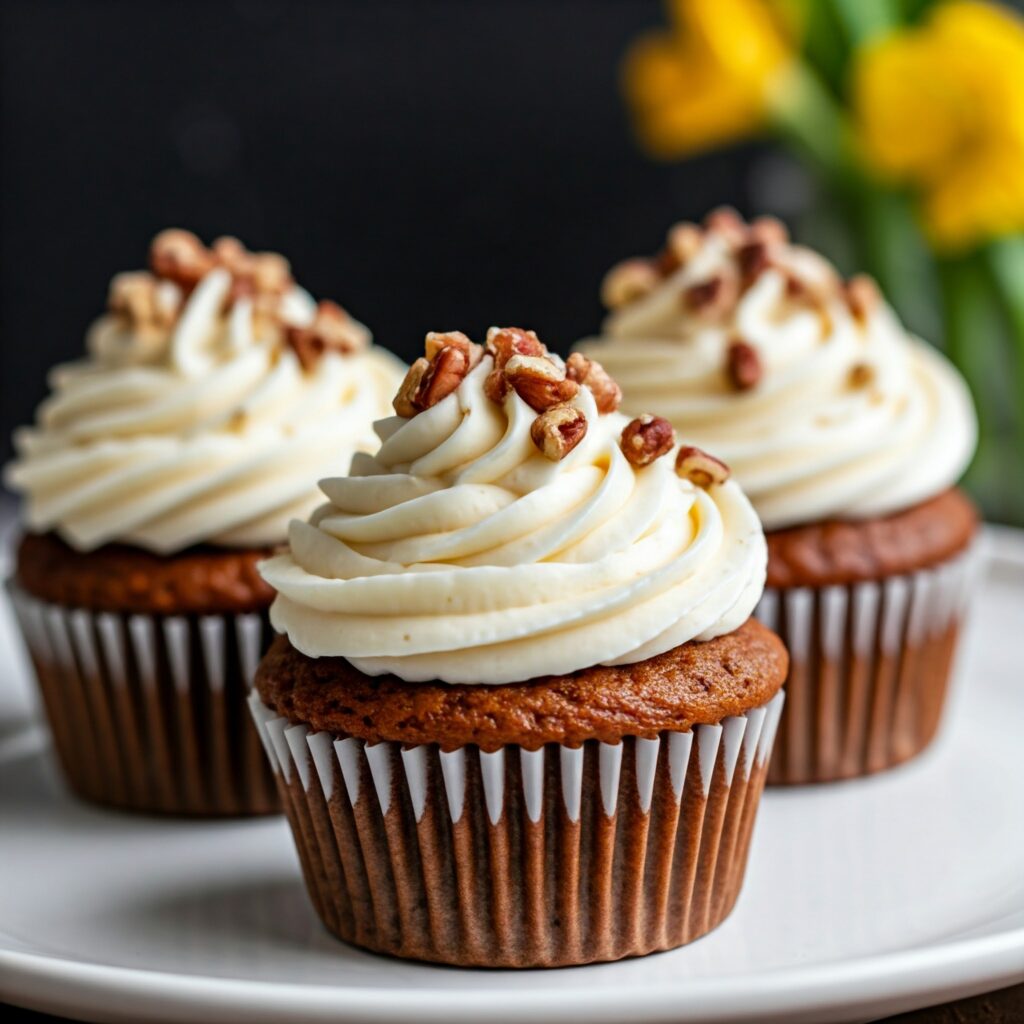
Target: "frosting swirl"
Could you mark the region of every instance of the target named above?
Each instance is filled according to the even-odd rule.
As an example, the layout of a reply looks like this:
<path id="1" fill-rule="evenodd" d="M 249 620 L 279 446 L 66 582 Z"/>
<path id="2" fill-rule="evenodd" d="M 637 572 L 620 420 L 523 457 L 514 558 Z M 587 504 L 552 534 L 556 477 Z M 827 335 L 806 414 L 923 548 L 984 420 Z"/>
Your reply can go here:
<path id="1" fill-rule="evenodd" d="M 599 414 L 591 390 L 582 387 L 570 403 L 587 417 L 586 436 L 559 462 L 543 457 L 530 437 L 537 413 L 513 390 L 500 402 L 488 398 L 484 387 L 495 361 L 487 354 L 450 395 L 412 418 L 392 417 L 375 425 L 382 442 L 377 454 L 356 456 L 349 476 L 321 481 L 327 501 L 308 522 L 292 522 L 289 552 L 262 563 L 260 572 L 279 594 L 270 612 L 273 624 L 298 650 L 313 657 L 341 655 L 370 676 L 391 673 L 407 681 L 501 684 L 603 664 L 625 664 L 647 659 L 692 639 L 709 639 L 736 629 L 749 617 L 763 589 L 767 548 L 754 511 L 734 482 L 703 490 L 678 477 L 668 456 L 636 469 L 619 448 L 619 436 L 628 420 L 619 413 Z"/>
<path id="2" fill-rule="evenodd" d="M 584 340 L 580 350 L 599 359 L 622 386 L 625 410 L 655 412 L 669 419 L 687 440 L 708 449 L 727 462 L 769 530 L 837 517 L 866 518 L 906 509 L 945 490 L 959 479 L 969 462 L 976 442 L 976 420 L 970 396 L 962 378 L 941 354 L 908 334 L 865 278 L 844 286 L 829 263 L 815 253 L 776 236 L 766 243 L 751 238 L 745 225 L 727 220 L 722 229 L 699 230 L 687 224 L 690 251 L 680 265 L 640 283 L 640 292 L 607 317 L 601 338 Z M 730 349 L 738 340 L 747 343 L 758 365 L 757 382 L 731 380 L 728 368 Z M 700 299 L 700 289 L 717 280 L 735 291 L 734 299 L 711 311 L 685 299 Z"/>
<path id="3" fill-rule="evenodd" d="M 16 460 L 6 468 L 5 482 L 25 494 L 27 524 L 34 532 L 55 531 L 77 550 L 91 550 L 114 540 L 166 554 L 203 542 L 224 546 L 263 546 L 283 542 L 290 518 L 308 514 L 320 499 L 313 482 L 318 476 L 343 472 L 355 449 L 373 447 L 372 421 L 386 412 L 401 371 L 399 362 L 379 349 L 366 348 L 369 331 L 335 307 L 358 351 L 324 351 L 313 361 L 302 349 L 284 344 L 287 331 L 313 332 L 319 314 L 316 302 L 287 277 L 286 286 L 273 296 L 239 286 L 239 277 L 224 265 L 204 271 L 191 291 L 172 281 L 140 273 L 115 277 L 111 295 L 131 294 L 133 316 L 119 308 L 101 317 L 87 333 L 88 358 L 51 371 L 51 394 L 39 408 L 36 425 L 15 433 Z"/>

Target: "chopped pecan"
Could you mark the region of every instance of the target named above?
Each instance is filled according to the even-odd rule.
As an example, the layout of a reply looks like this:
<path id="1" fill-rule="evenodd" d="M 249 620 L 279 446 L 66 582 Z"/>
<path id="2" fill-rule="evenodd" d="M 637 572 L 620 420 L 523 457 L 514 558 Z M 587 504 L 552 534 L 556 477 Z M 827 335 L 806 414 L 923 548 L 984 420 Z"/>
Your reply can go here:
<path id="1" fill-rule="evenodd" d="M 688 480 L 696 486 L 704 488 L 725 483 L 730 475 L 730 468 L 722 461 L 694 446 L 682 446 L 678 451 L 675 462 L 675 468 L 678 475 Z"/>
<path id="2" fill-rule="evenodd" d="M 218 265 L 224 267 L 233 277 L 232 298 L 242 295 L 267 296 L 281 296 L 292 283 L 290 263 L 280 254 L 269 252 L 252 253 L 238 239 L 225 235 L 215 240 L 212 246 L 213 257 Z"/>
<path id="3" fill-rule="evenodd" d="M 422 379 L 430 367 L 430 362 L 425 358 L 419 357 L 410 367 L 392 403 L 395 411 L 398 415 L 407 418 L 412 418 L 421 410 L 416 406 L 415 401 Z"/>
<path id="4" fill-rule="evenodd" d="M 540 356 L 513 355 L 504 365 L 504 376 L 508 383 L 525 402 L 541 413 L 555 405 L 571 400 L 578 393 L 579 384 L 566 378 L 565 370 L 547 358 Z"/>
<path id="5" fill-rule="evenodd" d="M 214 267 L 214 259 L 210 252 L 193 233 L 179 229 L 166 229 L 158 234 L 151 243 L 149 255 L 150 267 L 155 276 L 173 281 L 186 291 L 190 291 Z"/>
<path id="6" fill-rule="evenodd" d="M 494 357 L 496 369 L 503 369 L 508 360 L 514 355 L 533 356 L 544 356 L 548 353 L 545 345 L 540 341 L 534 331 L 513 327 L 489 329 L 486 344 L 486 351 Z"/>
<path id="7" fill-rule="evenodd" d="M 511 387 L 503 370 L 495 368 L 488 373 L 484 381 L 483 390 L 486 397 L 498 404 L 502 404 L 510 391 Z"/>
<path id="8" fill-rule="evenodd" d="M 151 274 L 141 271 L 119 273 L 111 280 L 108 298 L 108 310 L 127 319 L 132 324 L 140 324 L 153 323 L 160 318 L 160 309 L 157 299 L 157 281 Z"/>
<path id="9" fill-rule="evenodd" d="M 540 414 L 531 426 L 531 438 L 538 449 L 551 461 L 560 461 L 576 447 L 586 434 L 588 425 L 586 418 L 582 411 L 567 403 L 563 403 L 552 407 Z"/>
<path id="10" fill-rule="evenodd" d="M 599 413 L 609 413 L 618 409 L 622 396 L 621 389 L 617 383 L 604 369 L 600 363 L 580 353 L 576 352 L 570 355 L 566 364 L 566 378 L 591 389 Z"/>
<path id="11" fill-rule="evenodd" d="M 789 241 L 788 229 L 782 221 L 777 218 L 769 216 L 762 216 L 755 219 L 751 224 L 748 230 L 749 240 L 753 242 L 760 242 L 771 247 L 776 247 L 784 245 Z"/>
<path id="12" fill-rule="evenodd" d="M 619 263 L 606 274 L 601 286 L 601 298 L 604 305 L 609 309 L 621 308 L 651 293 L 660 281 L 661 275 L 650 261 L 639 258 L 634 258 Z"/>
<path id="13" fill-rule="evenodd" d="M 857 363 L 851 367 L 847 379 L 849 387 L 853 389 L 859 389 L 867 386 L 875 379 L 875 373 L 873 367 L 864 363 Z"/>
<path id="14" fill-rule="evenodd" d="M 705 281 L 690 286 L 683 291 L 682 300 L 684 308 L 695 316 L 710 320 L 720 318 L 735 306 L 739 293 L 738 281 L 734 275 L 723 271 Z"/>
<path id="15" fill-rule="evenodd" d="M 431 360 L 445 346 L 452 345 L 463 351 L 467 357 L 470 369 L 474 368 L 483 356 L 483 348 L 470 340 L 464 333 L 457 331 L 450 332 L 428 332 L 425 339 L 426 359 Z"/>
<path id="16" fill-rule="evenodd" d="M 342 307 L 329 300 L 321 300 L 318 305 L 313 322 L 307 326 L 286 325 L 284 329 L 285 339 L 295 352 L 303 368 L 308 371 L 328 352 L 347 354 L 357 351 L 365 347 L 366 339 L 354 326 L 353 321 Z"/>
<path id="17" fill-rule="evenodd" d="M 750 286 L 771 263 L 769 245 L 762 241 L 752 241 L 746 243 L 737 250 L 737 260 L 744 288 Z"/>
<path id="18" fill-rule="evenodd" d="M 277 295 L 284 294 L 292 284 L 292 277 L 290 263 L 281 255 L 271 252 L 253 254 L 252 261 L 250 265 L 250 275 L 254 290 L 258 293 L 271 293 Z"/>
<path id="19" fill-rule="evenodd" d="M 762 367 L 760 357 L 756 349 L 745 341 L 739 340 L 733 340 L 727 348 L 726 368 L 729 379 L 733 387 L 739 391 L 745 391 L 754 388 L 760 380 L 762 375 Z"/>
<path id="20" fill-rule="evenodd" d="M 468 354 L 456 345 L 448 345 L 439 349 L 431 360 L 420 382 L 412 404 L 421 411 L 431 408 L 455 391 L 469 372 L 470 367 Z"/>
<path id="21" fill-rule="evenodd" d="M 629 462 L 636 467 L 646 466 L 670 451 L 675 443 L 674 431 L 669 421 L 663 418 L 645 414 L 633 420 L 623 429 L 620 440 L 621 449 Z"/>
<path id="22" fill-rule="evenodd" d="M 516 355 L 544 357 L 547 353 L 547 348 L 539 340 L 535 332 L 515 327 L 501 328 L 493 327 L 488 330 L 485 349 L 494 358 L 494 367 L 485 380 L 484 391 L 486 396 L 501 405 L 510 390 L 510 386 L 504 374 L 504 368 L 509 359 Z"/>
<path id="23" fill-rule="evenodd" d="M 704 219 L 704 228 L 721 236 L 731 245 L 738 246 L 744 243 L 747 238 L 748 229 L 741 216 L 732 207 L 722 206 L 711 211 Z"/>
<path id="24" fill-rule="evenodd" d="M 844 290 L 847 303 L 854 318 L 862 327 L 877 310 L 882 300 L 879 289 L 874 279 L 865 274 L 859 274 L 850 279 L 846 284 Z"/>
<path id="25" fill-rule="evenodd" d="M 668 232 L 666 243 L 666 249 L 672 256 L 678 265 L 683 265 L 695 256 L 702 246 L 704 238 L 704 233 L 698 225 L 690 222 L 681 222 L 674 225 Z"/>
<path id="26" fill-rule="evenodd" d="M 681 222 L 674 225 L 668 232 L 665 246 L 656 257 L 656 267 L 661 277 L 667 277 L 691 260 L 703 244 L 704 232 L 698 225 L 688 222 Z"/>

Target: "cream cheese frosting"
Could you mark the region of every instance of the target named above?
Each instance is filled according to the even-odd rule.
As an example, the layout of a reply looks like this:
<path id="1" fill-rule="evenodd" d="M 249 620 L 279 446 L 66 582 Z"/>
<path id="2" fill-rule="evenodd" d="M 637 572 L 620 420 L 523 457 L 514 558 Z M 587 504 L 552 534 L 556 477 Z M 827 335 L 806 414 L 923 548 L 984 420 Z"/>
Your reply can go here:
<path id="1" fill-rule="evenodd" d="M 892 310 L 860 280 L 869 301 L 858 303 L 824 258 L 777 235 L 756 254 L 757 273 L 743 275 L 744 245 L 753 245 L 746 226 L 726 220 L 723 230 L 687 227 L 688 251 L 680 264 L 657 276 L 641 266 L 638 292 L 607 317 L 600 337 L 583 341 L 579 350 L 600 360 L 623 388 L 623 409 L 654 412 L 670 420 L 682 436 L 726 461 L 769 530 L 834 518 L 868 518 L 906 509 L 947 489 L 962 476 L 976 444 L 976 418 L 970 395 L 960 375 L 942 355 L 904 330 Z M 756 384 L 739 387 L 728 371 L 730 347 L 740 340 L 752 349 L 758 368 Z M 710 312 L 685 299 L 719 278 L 736 296 Z"/>
<path id="2" fill-rule="evenodd" d="M 629 419 L 619 413 L 599 414 L 592 391 L 583 386 L 570 403 L 587 418 L 586 436 L 559 462 L 542 456 L 530 435 L 538 413 L 513 390 L 501 402 L 488 397 L 485 385 L 495 361 L 487 354 L 449 396 L 412 418 L 390 417 L 375 425 L 382 444 L 375 455 L 356 455 L 349 475 L 320 482 L 327 500 L 308 521 L 291 523 L 289 551 L 260 564 L 263 577 L 279 592 L 271 611 L 272 623 L 308 656 L 343 656 L 369 676 L 391 673 L 404 680 L 496 685 L 603 664 L 635 663 L 694 639 L 709 639 L 736 629 L 749 617 L 764 587 L 766 544 L 755 513 L 735 482 L 702 489 L 676 475 L 671 456 L 637 469 L 624 455 L 618 440 Z"/>
<path id="3" fill-rule="evenodd" d="M 371 422 L 385 413 L 402 372 L 401 363 L 382 350 L 368 347 L 369 331 L 350 317 L 346 323 L 355 352 L 328 351 L 305 363 L 283 337 L 287 330 L 313 329 L 319 310 L 311 295 L 291 282 L 268 304 L 267 296 L 237 288 L 237 278 L 225 266 L 212 266 L 189 292 L 173 281 L 132 274 L 152 305 L 145 323 L 114 311 L 103 316 L 88 330 L 86 359 L 53 369 L 49 381 L 53 392 L 39 408 L 36 424 L 15 433 L 16 460 L 6 468 L 5 482 L 25 495 L 27 527 L 35 532 L 54 531 L 77 550 L 87 551 L 117 540 L 167 555 L 201 542 L 230 547 L 272 545 L 283 541 L 291 518 L 306 515 L 321 501 L 314 482 L 321 476 L 344 472 L 354 451 L 375 445 Z"/>

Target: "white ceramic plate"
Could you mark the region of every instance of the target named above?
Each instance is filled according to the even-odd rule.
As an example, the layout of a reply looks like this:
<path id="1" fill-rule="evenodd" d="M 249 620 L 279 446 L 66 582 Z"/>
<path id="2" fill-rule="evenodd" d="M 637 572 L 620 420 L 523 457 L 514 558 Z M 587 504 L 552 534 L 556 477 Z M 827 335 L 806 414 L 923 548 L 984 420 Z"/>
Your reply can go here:
<path id="1" fill-rule="evenodd" d="M 991 531 L 984 589 L 972 620 L 945 731 L 927 756 L 881 777 L 828 787 L 768 793 L 762 808 L 746 884 L 735 913 L 717 932 L 687 948 L 637 960 L 558 971 L 502 972 L 455 970 L 380 958 L 337 943 L 320 928 L 305 898 L 287 828 L 282 820 L 203 824 L 175 823 L 104 813 L 72 801 L 57 784 L 41 727 L 4 728 L 0 741 L 0 997 L 32 1007 L 94 1021 L 314 1022 L 331 1021 L 472 1022 L 641 1021 L 860 1021 L 1024 980 L 1024 677 L 1019 650 L 1024 640 L 1024 535 Z M 16 714 L 24 665 L 0 608 L 0 713 Z"/>

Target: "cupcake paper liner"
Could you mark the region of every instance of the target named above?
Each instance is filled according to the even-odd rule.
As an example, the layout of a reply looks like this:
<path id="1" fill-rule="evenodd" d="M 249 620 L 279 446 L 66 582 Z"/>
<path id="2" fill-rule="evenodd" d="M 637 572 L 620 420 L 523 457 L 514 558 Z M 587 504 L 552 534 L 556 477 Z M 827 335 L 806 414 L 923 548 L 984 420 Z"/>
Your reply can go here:
<path id="1" fill-rule="evenodd" d="M 257 665 L 272 636 L 267 613 L 192 616 L 96 613 L 40 601 L 12 583 L 7 588 L 36 673 L 61 767 L 70 789 L 87 800 L 131 810 L 167 814 L 221 816 L 271 813 L 280 810 L 275 785 L 245 703 Z"/>
<path id="2" fill-rule="evenodd" d="M 576 748 L 551 744 L 533 751 L 510 745 L 489 754 L 472 745 L 446 753 L 436 745 L 371 744 L 292 724 L 262 704 L 255 692 L 249 699 L 292 828 L 310 898 L 327 928 L 341 939 L 375 951 L 408 958 L 469 966 L 518 967 L 557 966 L 616 959 L 676 947 L 707 933 L 726 917 L 739 894 L 758 804 L 784 695 L 741 716 L 652 739 L 627 738 L 615 745 L 591 740 Z"/>
<path id="3" fill-rule="evenodd" d="M 781 637 L 790 652 L 790 672 L 785 686 L 788 697 L 768 775 L 769 785 L 834 781 L 876 773 L 912 758 L 930 743 L 939 727 L 958 634 L 979 561 L 974 547 L 951 561 L 906 575 L 844 586 L 767 588 L 754 615 Z"/>

